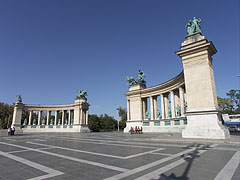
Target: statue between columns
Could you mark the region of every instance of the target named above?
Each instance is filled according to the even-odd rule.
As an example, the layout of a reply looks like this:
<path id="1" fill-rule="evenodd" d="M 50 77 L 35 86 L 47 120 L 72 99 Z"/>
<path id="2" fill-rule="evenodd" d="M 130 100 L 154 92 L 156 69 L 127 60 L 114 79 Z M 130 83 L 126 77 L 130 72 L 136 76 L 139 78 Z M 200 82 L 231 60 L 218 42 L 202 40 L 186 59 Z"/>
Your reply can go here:
<path id="1" fill-rule="evenodd" d="M 184 101 L 184 106 L 185 112 L 187 112 L 188 106 L 186 101 Z"/>
<path id="2" fill-rule="evenodd" d="M 157 119 L 162 119 L 162 117 L 160 113 L 160 110 L 158 108 L 156 114 Z"/>
<path id="3" fill-rule="evenodd" d="M 27 124 L 27 119 L 25 119 L 23 125 L 26 126 Z"/>
<path id="4" fill-rule="evenodd" d="M 150 113 L 147 111 L 145 114 L 145 118 L 146 120 L 150 120 Z"/>
<path id="5" fill-rule="evenodd" d="M 45 125 L 46 123 L 45 119 L 42 120 L 42 125 Z"/>
<path id="6" fill-rule="evenodd" d="M 170 107 L 168 110 L 168 118 L 171 118 L 172 117 L 172 113 Z"/>
<path id="7" fill-rule="evenodd" d="M 61 119 L 59 119 L 58 124 L 59 125 L 61 125 Z"/>
<path id="8" fill-rule="evenodd" d="M 68 120 L 66 119 L 65 118 L 65 123 L 63 124 L 67 125 L 68 124 Z"/>
<path id="9" fill-rule="evenodd" d="M 180 117 L 181 115 L 181 108 L 178 104 L 176 109 L 177 111 L 177 117 Z"/>

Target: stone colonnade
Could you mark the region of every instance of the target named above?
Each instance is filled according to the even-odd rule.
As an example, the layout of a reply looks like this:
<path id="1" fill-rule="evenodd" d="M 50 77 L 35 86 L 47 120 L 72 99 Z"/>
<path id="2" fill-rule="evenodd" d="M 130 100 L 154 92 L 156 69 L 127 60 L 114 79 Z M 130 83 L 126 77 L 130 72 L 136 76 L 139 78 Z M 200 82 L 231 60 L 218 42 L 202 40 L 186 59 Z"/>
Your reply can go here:
<path id="1" fill-rule="evenodd" d="M 156 120 L 163 119 L 180 117 L 184 117 L 185 115 L 186 107 L 187 105 L 184 97 L 186 96 L 184 89 L 184 87 L 180 87 L 178 88 L 169 92 L 162 93 L 148 97 L 144 97 L 144 95 L 141 99 L 141 108 L 142 106 L 141 118 L 138 120 Z M 131 98 L 127 101 L 128 115 L 127 113 L 128 120 L 132 120 L 131 113 Z M 148 100 L 150 100 L 150 108 L 149 119 L 146 118 L 146 113 L 149 112 L 148 107 Z M 158 104 L 159 103 L 162 105 L 158 106 Z M 137 120 L 139 119 L 134 119 Z"/>
<path id="2" fill-rule="evenodd" d="M 79 99 L 75 99 L 75 104 L 61 105 L 28 105 L 21 102 L 16 102 L 14 106 L 14 113 L 12 125 L 18 127 L 24 131 L 28 132 L 28 131 L 32 132 L 41 131 L 53 131 L 60 132 L 65 131 L 82 132 L 89 131 L 88 126 L 88 113 L 89 105 L 84 97 Z M 24 110 L 26 114 L 30 114 L 29 115 L 27 120 L 26 118 L 22 124 L 22 114 Z"/>
<path id="3" fill-rule="evenodd" d="M 66 110 L 38 110 L 39 108 L 30 107 L 34 110 L 26 110 L 29 112 L 29 116 L 26 124 L 25 121 L 22 125 L 61 125 L 73 125 L 74 117 L 74 109 Z M 86 124 L 87 126 L 88 122 L 86 118 L 86 122 L 80 122 L 80 124 Z M 37 118 L 33 118 L 33 113 L 37 114 Z M 44 117 L 43 112 L 46 112 L 46 117 Z M 53 117 L 52 112 L 54 112 L 54 116 Z M 88 113 L 88 112 L 89 111 L 85 112 Z"/>
<path id="4" fill-rule="evenodd" d="M 183 71 L 178 76 L 164 83 L 153 87 L 147 88 L 143 85 L 139 84 L 133 85 L 129 87 L 129 92 L 126 94 L 127 98 L 127 115 L 128 121 L 145 120 L 154 120 L 161 119 L 174 118 L 184 116 L 187 105 L 187 103 L 185 100 L 186 97 Z M 148 101 L 150 102 L 150 107 L 148 111 Z"/>
<path id="5" fill-rule="evenodd" d="M 131 127 L 139 126 L 143 126 L 143 132 L 169 132 L 165 130 L 167 129 L 172 132 L 181 132 L 182 128 L 187 124 L 186 122 L 185 113 L 187 109 L 187 102 L 185 101 L 186 95 L 184 80 L 184 75 L 182 71 L 181 73 L 174 78 L 162 84 L 152 87 L 146 88 L 146 85 L 139 84 L 131 85 L 126 95 L 127 99 L 127 125 L 123 132 L 128 132 Z M 172 124 L 176 129 L 170 129 Z"/>

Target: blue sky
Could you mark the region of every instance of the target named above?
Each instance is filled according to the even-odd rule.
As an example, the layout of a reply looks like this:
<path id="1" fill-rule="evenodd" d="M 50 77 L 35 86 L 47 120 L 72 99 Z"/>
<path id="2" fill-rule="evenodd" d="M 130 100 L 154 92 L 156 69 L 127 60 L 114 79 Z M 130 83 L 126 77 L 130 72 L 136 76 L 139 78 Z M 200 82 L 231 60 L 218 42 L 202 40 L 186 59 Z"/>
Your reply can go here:
<path id="1" fill-rule="evenodd" d="M 0 0 L 0 102 L 12 104 L 17 100 L 16 95 L 21 94 L 25 104 L 70 104 L 74 102 L 77 90 L 85 88 L 88 92 L 88 101 L 91 105 L 89 114 L 102 114 L 106 113 L 113 116 L 117 115 L 116 106 L 126 107 L 126 99 L 124 95 L 128 89 L 125 76 L 136 76 L 139 69 L 145 72 L 148 87 L 160 84 L 174 77 L 183 70 L 181 60 L 176 54 L 185 38 L 186 32 L 185 26 L 189 19 L 201 17 L 202 34 L 209 40 L 213 42 L 218 51 L 213 57 L 213 64 L 215 76 L 217 95 L 223 97 L 231 89 L 239 89 L 240 80 L 237 76 L 240 72 L 239 40 L 240 4 L 238 0 L 200 0 L 116 0 Z"/>

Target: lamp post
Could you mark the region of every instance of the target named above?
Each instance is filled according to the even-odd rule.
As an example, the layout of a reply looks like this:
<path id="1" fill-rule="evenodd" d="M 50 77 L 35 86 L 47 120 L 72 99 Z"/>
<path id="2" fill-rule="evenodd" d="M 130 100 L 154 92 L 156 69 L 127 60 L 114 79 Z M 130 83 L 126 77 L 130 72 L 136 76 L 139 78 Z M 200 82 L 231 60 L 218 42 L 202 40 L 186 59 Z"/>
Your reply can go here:
<path id="1" fill-rule="evenodd" d="M 117 120 L 118 124 L 118 133 L 119 131 L 119 119 Z M 115 109 L 117 110 L 118 117 L 119 115 L 118 111 L 119 113 L 119 108 Z"/>

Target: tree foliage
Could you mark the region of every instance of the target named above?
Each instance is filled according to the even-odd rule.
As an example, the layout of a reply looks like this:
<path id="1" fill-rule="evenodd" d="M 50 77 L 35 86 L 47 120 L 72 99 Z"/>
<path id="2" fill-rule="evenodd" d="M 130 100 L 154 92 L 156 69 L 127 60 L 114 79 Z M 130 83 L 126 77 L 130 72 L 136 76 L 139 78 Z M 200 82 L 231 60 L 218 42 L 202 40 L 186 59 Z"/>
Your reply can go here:
<path id="1" fill-rule="evenodd" d="M 113 131 L 117 129 L 117 120 L 116 120 L 111 116 L 109 116 L 106 114 L 102 115 L 101 114 L 99 118 L 97 115 L 89 115 L 88 122 L 88 126 L 90 130 L 94 132 L 105 131 Z"/>
<path id="2" fill-rule="evenodd" d="M 118 109 L 117 107 L 118 113 L 118 114 L 121 119 L 119 123 L 120 129 L 122 129 L 123 130 L 126 126 L 127 116 L 127 112 L 125 108 L 122 108 L 121 105 Z"/>
<path id="3" fill-rule="evenodd" d="M 229 97 L 227 98 L 225 98 L 217 97 L 219 109 L 222 113 L 227 114 L 240 114 L 240 90 L 231 90 L 225 94 Z"/>
<path id="4" fill-rule="evenodd" d="M 231 90 L 227 93 L 226 94 L 227 96 L 232 99 L 233 103 L 234 103 L 234 107 L 237 109 L 240 109 L 240 90 Z"/>
<path id="5" fill-rule="evenodd" d="M 0 102 L 0 128 L 6 128 L 11 125 L 13 114 L 13 106 L 11 105 Z"/>

